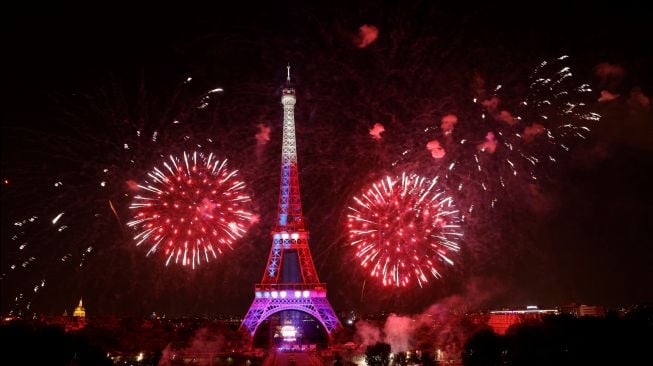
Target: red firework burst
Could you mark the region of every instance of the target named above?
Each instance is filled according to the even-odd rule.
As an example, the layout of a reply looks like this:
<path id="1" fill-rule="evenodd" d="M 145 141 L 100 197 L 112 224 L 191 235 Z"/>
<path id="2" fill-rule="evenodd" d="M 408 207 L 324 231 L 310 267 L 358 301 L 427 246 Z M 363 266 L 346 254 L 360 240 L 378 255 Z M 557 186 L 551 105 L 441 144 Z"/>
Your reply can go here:
<path id="1" fill-rule="evenodd" d="M 439 263 L 453 265 L 453 260 L 449 257 L 460 250 L 459 242 L 462 238 L 458 214 L 452 198 L 443 191 L 436 188 L 437 180 L 429 180 L 420 176 L 403 174 L 396 178 L 387 177 L 366 188 L 358 197 L 354 197 L 355 204 L 349 207 L 348 224 L 349 244 L 357 249 L 356 256 L 364 268 L 371 267 L 371 275 L 381 279 L 384 286 L 407 287 L 414 278 L 421 288 L 428 281 L 429 277 L 440 278 Z"/>
<path id="2" fill-rule="evenodd" d="M 246 184 L 238 179 L 238 170 L 227 170 L 227 160 L 220 161 L 211 154 L 207 156 L 197 152 L 190 154 L 184 152 L 183 159 L 171 155 L 168 159 L 162 162 L 162 168 L 156 167 L 148 174 L 148 179 L 142 184 L 138 184 L 130 209 L 135 211 L 133 219 L 126 224 L 136 231 L 134 238 L 137 246 L 144 244 L 149 245 L 148 256 L 159 251 L 165 257 L 167 266 L 171 261 L 185 265 L 191 265 L 193 269 L 204 261 L 209 262 L 211 257 L 216 258 L 224 246 L 232 248 L 232 244 L 244 235 L 252 224 L 254 216 L 250 211 L 251 198 L 245 193 Z"/>

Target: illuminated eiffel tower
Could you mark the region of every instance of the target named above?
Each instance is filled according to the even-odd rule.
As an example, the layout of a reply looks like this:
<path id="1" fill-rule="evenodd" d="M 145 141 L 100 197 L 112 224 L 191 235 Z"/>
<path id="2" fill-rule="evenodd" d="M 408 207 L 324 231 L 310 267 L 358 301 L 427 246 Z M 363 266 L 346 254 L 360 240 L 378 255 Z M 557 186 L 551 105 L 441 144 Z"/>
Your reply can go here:
<path id="1" fill-rule="evenodd" d="M 341 325 L 326 296 L 326 284 L 320 282 L 311 255 L 309 245 L 309 233 L 306 228 L 302 212 L 299 185 L 294 115 L 296 96 L 290 80 L 290 66 L 288 66 L 287 80 L 284 86 L 281 100 L 283 107 L 283 131 L 280 192 L 277 219 L 272 234 L 272 246 L 261 283 L 255 286 L 255 298 L 244 319 L 240 329 L 246 330 L 252 338 L 260 324 L 272 315 L 283 311 L 292 310 L 300 311 L 310 315 L 319 321 L 330 336 Z"/>

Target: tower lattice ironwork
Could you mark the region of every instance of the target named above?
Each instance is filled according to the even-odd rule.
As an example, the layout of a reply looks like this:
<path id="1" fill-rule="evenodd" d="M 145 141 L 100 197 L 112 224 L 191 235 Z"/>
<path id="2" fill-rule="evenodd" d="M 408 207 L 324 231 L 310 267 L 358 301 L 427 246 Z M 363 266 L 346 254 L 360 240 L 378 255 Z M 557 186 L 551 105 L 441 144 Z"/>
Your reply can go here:
<path id="1" fill-rule="evenodd" d="M 255 298 L 240 327 L 253 336 L 261 323 L 273 314 L 288 310 L 297 310 L 311 315 L 321 323 L 329 335 L 341 326 L 337 317 L 326 297 L 326 284 L 320 282 L 311 256 L 309 245 L 309 233 L 306 227 L 302 213 L 299 184 L 295 131 L 294 110 L 296 99 L 295 92 L 290 79 L 290 66 L 288 66 L 287 80 L 283 89 L 281 101 L 283 106 L 283 131 L 280 190 L 277 219 L 272 233 L 272 246 L 261 283 L 255 286 Z M 293 276 L 292 266 L 297 267 Z"/>

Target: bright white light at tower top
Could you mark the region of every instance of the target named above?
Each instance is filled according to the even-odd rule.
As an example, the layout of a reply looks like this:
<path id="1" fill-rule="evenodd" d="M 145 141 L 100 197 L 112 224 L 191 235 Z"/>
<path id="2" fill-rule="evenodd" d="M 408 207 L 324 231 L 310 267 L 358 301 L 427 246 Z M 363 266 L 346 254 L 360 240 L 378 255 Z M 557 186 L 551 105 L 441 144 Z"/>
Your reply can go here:
<path id="1" fill-rule="evenodd" d="M 458 209 L 454 205 L 453 198 L 437 187 L 438 178 L 431 180 L 415 175 L 404 174 L 397 177 L 386 177 L 366 188 L 360 195 L 353 198 L 353 202 L 349 209 L 347 228 L 350 245 L 356 248 L 356 256 L 362 267 L 370 271 L 372 276 L 381 280 L 384 286 L 407 287 L 414 281 L 421 287 L 428 282 L 430 277 L 438 278 L 442 276 L 439 270 L 442 265 L 454 265 L 452 258 L 459 252 L 462 235 Z"/>
<path id="2" fill-rule="evenodd" d="M 198 152 L 188 153 L 184 152 L 182 157 L 171 156 L 147 174 L 147 179 L 137 186 L 130 209 L 134 210 L 133 219 L 126 224 L 135 230 L 134 240 L 137 246 L 147 244 L 149 248 L 147 255 L 162 253 L 166 264 L 175 263 L 192 268 L 221 254 L 225 246 L 231 248 L 235 242 L 244 236 L 254 220 L 254 215 L 250 212 L 251 199 L 246 192 L 246 184 L 239 179 L 238 170 L 228 170 L 227 161 L 217 159 L 212 153 L 207 155 Z"/>

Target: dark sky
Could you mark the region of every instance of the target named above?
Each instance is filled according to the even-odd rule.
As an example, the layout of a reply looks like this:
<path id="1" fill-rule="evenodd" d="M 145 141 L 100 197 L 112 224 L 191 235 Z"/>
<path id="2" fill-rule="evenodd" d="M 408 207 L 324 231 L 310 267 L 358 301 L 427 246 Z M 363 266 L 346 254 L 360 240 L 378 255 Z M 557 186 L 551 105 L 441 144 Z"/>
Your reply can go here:
<path id="1" fill-rule="evenodd" d="M 312 250 L 321 279 L 328 282 L 333 306 L 341 309 L 416 311 L 451 295 L 474 293 L 473 306 L 557 305 L 574 302 L 613 305 L 652 301 L 651 231 L 653 199 L 648 178 L 653 170 L 653 124 L 650 107 L 633 100 L 634 90 L 653 96 L 653 45 L 646 26 L 646 11 L 630 3 L 575 5 L 551 2 L 513 6 L 431 4 L 427 1 L 401 4 L 364 2 L 355 4 L 276 2 L 265 5 L 243 4 L 242 8 L 166 7 L 134 8 L 112 4 L 102 8 L 19 9 L 4 16 L 2 162 L 2 215 L 2 313 L 13 309 L 16 295 L 23 293 L 19 308 L 31 301 L 32 312 L 59 313 L 83 295 L 91 313 L 146 314 L 152 311 L 183 315 L 223 312 L 244 313 L 253 295 L 251 286 L 260 279 L 270 246 L 267 236 L 272 225 L 277 196 L 280 132 L 279 86 L 288 60 L 295 65 L 298 87 L 297 130 L 303 202 L 313 239 Z M 473 75 L 481 75 L 489 85 L 503 82 L 517 94 L 537 62 L 569 54 L 576 76 L 594 89 L 588 104 L 604 117 L 586 141 L 580 141 L 556 167 L 544 170 L 537 194 L 524 195 L 529 182 L 515 180 L 515 189 L 500 193 L 498 208 L 482 210 L 467 230 L 467 244 L 455 270 L 425 289 L 386 292 L 369 283 L 352 262 L 343 238 L 344 209 L 352 194 L 377 175 L 391 170 L 389 163 L 406 146 L 422 146 L 421 130 L 449 112 L 464 115 Z M 106 202 L 112 200 L 120 217 L 129 216 L 126 180 L 138 180 L 161 155 L 181 151 L 211 137 L 213 149 L 230 156 L 251 184 L 262 219 L 239 249 L 197 272 L 167 267 L 134 248 L 124 227 L 117 223 Z M 364 49 L 355 46 L 358 29 L 365 23 L 379 28 L 378 38 Z M 194 112 L 198 95 L 219 85 L 226 91 L 201 112 Z M 129 152 L 120 149 L 140 128 L 145 135 L 159 130 L 159 142 L 138 141 Z M 255 136 L 259 122 L 272 126 L 271 143 L 257 147 Z M 385 124 L 384 146 L 371 140 L 367 131 L 375 121 Z M 595 71 L 602 62 L 620 66 L 626 72 L 601 78 Z M 64 210 L 69 229 L 60 234 L 48 221 Z M 597 103 L 600 89 L 622 96 L 608 103 Z M 40 222 L 16 228 L 14 222 L 37 215 Z M 35 294 L 33 288 L 43 280 L 48 284 Z M 98 190 L 99 180 L 107 180 L 107 190 Z M 173 119 L 184 121 L 180 127 L 170 128 Z M 21 242 L 29 242 L 26 250 L 16 250 Z M 90 244 L 93 253 L 80 256 Z M 64 188 L 52 188 L 60 180 Z"/>

